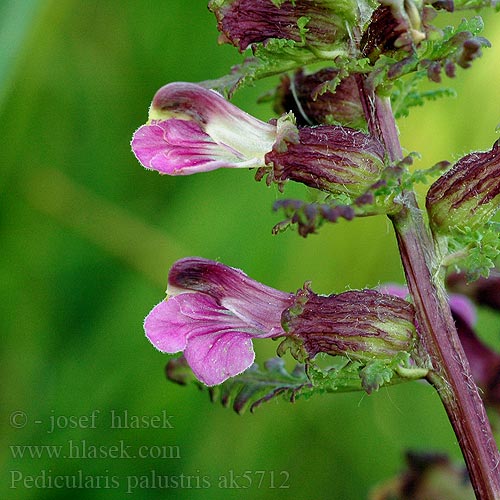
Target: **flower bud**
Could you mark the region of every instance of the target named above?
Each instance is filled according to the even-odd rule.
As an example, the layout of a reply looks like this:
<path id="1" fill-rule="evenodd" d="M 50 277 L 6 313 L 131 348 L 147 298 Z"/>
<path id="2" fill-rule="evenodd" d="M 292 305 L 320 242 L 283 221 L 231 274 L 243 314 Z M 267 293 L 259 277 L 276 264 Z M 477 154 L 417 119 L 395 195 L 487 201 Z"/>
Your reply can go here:
<path id="1" fill-rule="evenodd" d="M 399 298 L 372 290 L 350 291 L 336 295 L 320 296 L 306 288 L 298 292 L 295 304 L 282 312 L 282 326 L 289 335 L 302 341 L 303 347 L 311 358 L 321 352 L 333 355 L 342 355 L 354 360 L 364 362 L 375 359 L 390 360 L 401 351 L 410 352 L 414 346 L 416 332 L 414 324 L 414 310 L 411 304 Z"/>
<path id="2" fill-rule="evenodd" d="M 291 79 L 288 75 L 283 76 L 280 85 L 277 90 L 274 109 L 279 114 L 292 111 L 297 120 L 298 126 L 322 124 L 331 124 L 335 122 L 355 128 L 361 128 L 366 125 L 365 117 L 355 76 L 351 75 L 340 81 L 334 91 L 322 92 L 322 86 L 337 77 L 339 71 L 331 68 L 325 68 L 315 73 L 307 75 L 300 69 Z"/>
<path id="3" fill-rule="evenodd" d="M 317 50 L 328 50 L 336 41 L 347 37 L 346 23 L 352 24 L 356 15 L 357 7 L 356 2 L 349 0 L 340 2 L 336 0 L 303 0 L 299 2 L 283 0 L 211 0 L 208 7 L 216 16 L 221 35 L 219 39 L 221 43 L 227 42 L 232 44 L 242 52 L 250 45 L 258 43 L 265 43 L 271 39 L 284 39 L 302 43 L 304 36 L 306 45 Z"/>
<path id="4" fill-rule="evenodd" d="M 417 44 L 424 40 L 426 36 L 422 30 L 421 21 L 421 15 L 413 0 L 382 0 L 380 6 L 375 10 L 369 23 L 361 39 L 361 48 L 364 55 L 374 60 L 382 53 L 388 52 L 399 49 L 410 51 L 412 46 Z"/>
<path id="5" fill-rule="evenodd" d="M 317 189 L 332 193 L 342 193 L 356 197 L 362 195 L 371 186 L 379 180 L 384 166 L 384 148 L 379 141 L 359 131 L 347 127 L 325 126 L 299 128 L 299 141 L 295 143 L 289 143 L 285 152 L 277 151 L 276 148 L 265 156 L 266 162 L 273 165 L 272 180 L 281 183 L 289 179 Z"/>
<path id="6" fill-rule="evenodd" d="M 473 152 L 463 157 L 447 172 L 434 182 L 427 194 L 426 205 L 432 227 L 435 232 L 447 232 L 455 226 L 462 227 L 478 228 L 488 222 L 498 209 L 500 202 L 500 150 L 499 141 L 496 141 L 491 150 L 486 152 Z"/>

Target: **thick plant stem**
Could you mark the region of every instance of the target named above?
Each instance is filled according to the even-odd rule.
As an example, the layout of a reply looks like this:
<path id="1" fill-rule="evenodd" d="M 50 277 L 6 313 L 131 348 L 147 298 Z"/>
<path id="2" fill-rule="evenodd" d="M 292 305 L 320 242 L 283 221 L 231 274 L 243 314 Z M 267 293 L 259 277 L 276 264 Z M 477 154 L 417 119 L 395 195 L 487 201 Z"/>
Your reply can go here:
<path id="1" fill-rule="evenodd" d="M 427 379 L 436 389 L 442 401 L 454 430 L 468 468 L 471 481 L 478 499 L 500 499 L 500 457 L 483 404 L 459 339 L 451 313 L 439 268 L 440 263 L 413 192 L 405 192 L 401 200 L 403 208 L 399 213 L 391 217 L 394 226 L 409 290 L 414 302 L 422 347 L 422 355 L 431 368 Z M 378 136 L 385 145 L 390 161 L 397 162 L 403 157 L 389 100 L 373 95 L 371 112 L 368 118 L 370 131 Z"/>
<path id="2" fill-rule="evenodd" d="M 393 220 L 408 285 L 415 306 L 420 335 L 424 352 L 428 354 L 431 370 L 427 380 L 436 388 L 443 403 L 460 445 L 477 498 L 482 499 L 500 499 L 500 457 L 485 411 L 458 336 L 443 287 L 433 279 L 430 263 L 434 260 L 433 250 L 413 195 L 408 194 L 407 206 Z"/>

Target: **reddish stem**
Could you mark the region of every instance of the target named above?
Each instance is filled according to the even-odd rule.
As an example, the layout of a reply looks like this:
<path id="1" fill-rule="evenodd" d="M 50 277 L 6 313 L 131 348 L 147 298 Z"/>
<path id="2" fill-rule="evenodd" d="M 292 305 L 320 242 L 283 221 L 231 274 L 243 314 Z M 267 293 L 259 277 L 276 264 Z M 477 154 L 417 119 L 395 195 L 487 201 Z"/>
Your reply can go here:
<path id="1" fill-rule="evenodd" d="M 457 333 L 448 302 L 442 278 L 438 277 L 439 263 L 433 242 L 425 225 L 414 192 L 405 192 L 402 200 L 403 208 L 399 213 L 390 217 L 394 226 L 409 290 L 413 299 L 418 323 L 423 355 L 431 368 L 427 379 L 436 389 L 443 403 L 463 454 L 477 499 L 486 500 L 500 499 L 500 457 L 483 404 Z M 402 152 L 389 98 L 381 98 L 365 86 L 366 82 L 361 76 L 358 80 L 370 131 L 385 144 L 388 158 L 393 163 L 402 159 Z"/>
<path id="2" fill-rule="evenodd" d="M 408 206 L 399 214 L 393 217 L 393 222 L 409 289 L 414 302 L 422 345 L 429 357 L 430 364 L 432 368 L 427 379 L 436 389 L 443 403 L 460 445 L 477 498 L 482 499 L 500 499 L 500 458 L 484 407 L 458 336 L 444 289 L 440 283 L 436 283 L 432 276 L 430 262 L 435 262 L 433 248 L 412 192 L 407 199 Z"/>

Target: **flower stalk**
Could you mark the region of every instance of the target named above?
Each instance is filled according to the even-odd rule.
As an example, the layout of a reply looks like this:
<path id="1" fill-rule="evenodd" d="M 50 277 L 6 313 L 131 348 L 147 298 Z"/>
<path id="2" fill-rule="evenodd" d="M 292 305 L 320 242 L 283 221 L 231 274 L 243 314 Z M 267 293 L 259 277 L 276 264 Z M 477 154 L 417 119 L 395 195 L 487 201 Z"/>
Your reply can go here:
<path id="1" fill-rule="evenodd" d="M 470 367 L 461 345 L 448 302 L 441 275 L 435 271 L 439 261 L 413 192 L 405 192 L 402 201 L 403 207 L 401 211 L 391 216 L 409 289 L 415 308 L 421 343 L 430 368 L 427 379 L 437 390 L 451 423 L 462 451 L 477 498 L 484 499 L 500 499 L 500 476 L 499 471 L 500 457 L 482 401 L 473 379 Z M 367 116 L 370 128 L 386 146 L 389 158 L 393 161 L 401 160 L 402 156 L 394 119 L 388 99 L 374 97 L 374 107 Z"/>

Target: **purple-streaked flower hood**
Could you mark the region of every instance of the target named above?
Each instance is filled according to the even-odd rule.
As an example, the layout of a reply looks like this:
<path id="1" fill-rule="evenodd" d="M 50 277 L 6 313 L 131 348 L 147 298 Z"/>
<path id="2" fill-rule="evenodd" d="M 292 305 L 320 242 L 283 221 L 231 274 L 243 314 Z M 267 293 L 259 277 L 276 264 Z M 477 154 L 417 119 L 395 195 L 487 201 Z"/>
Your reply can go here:
<path id="1" fill-rule="evenodd" d="M 321 352 L 333 355 L 343 355 L 353 360 L 365 362 L 376 359 L 390 360 L 402 351 L 411 352 L 415 345 L 416 332 L 414 322 L 414 310 L 411 304 L 395 296 L 368 289 L 351 291 L 325 296 L 315 294 L 306 285 L 304 289 L 299 291 L 292 306 L 282 313 L 282 324 L 289 336 L 300 339 L 309 357 L 313 357 Z"/>
<path id="2" fill-rule="evenodd" d="M 294 296 L 271 288 L 253 280 L 240 270 L 209 260 L 195 257 L 178 260 L 171 268 L 168 280 L 167 299 L 156 305 L 145 319 L 144 326 L 147 337 L 158 350 L 168 353 L 182 352 L 196 377 L 206 385 L 213 386 L 241 373 L 252 365 L 255 355 L 252 344 L 252 338 L 278 337 L 285 334 L 281 326 L 281 312 L 292 304 Z"/>
<path id="3" fill-rule="evenodd" d="M 264 157 L 280 139 L 280 134 L 292 133 L 296 130 L 291 120 L 283 119 L 276 125 L 263 122 L 253 117 L 229 102 L 221 94 L 193 83 L 175 82 L 160 88 L 154 97 L 149 112 L 149 120 L 134 133 L 131 145 L 134 153 L 141 164 L 146 168 L 156 170 L 163 174 L 184 175 L 227 167 L 237 168 L 258 167 L 265 164 Z"/>
<path id="4" fill-rule="evenodd" d="M 500 140 L 497 140 L 490 151 L 470 153 L 460 159 L 456 164 L 433 183 L 426 196 L 426 205 L 433 231 L 446 233 L 456 226 L 461 227 L 467 226 L 473 228 L 482 226 L 491 219 L 500 207 Z"/>
<path id="5" fill-rule="evenodd" d="M 292 40 L 309 46 L 317 52 L 321 50 L 327 55 L 334 45 L 347 38 L 348 34 L 347 24 L 353 24 L 359 9 L 364 2 L 355 2 L 351 0 L 302 0 L 298 2 L 286 0 L 211 0 L 208 7 L 216 16 L 218 23 L 218 29 L 221 33 L 220 43 L 229 42 L 242 52 L 250 46 L 261 43 L 265 44 L 274 39 Z"/>

